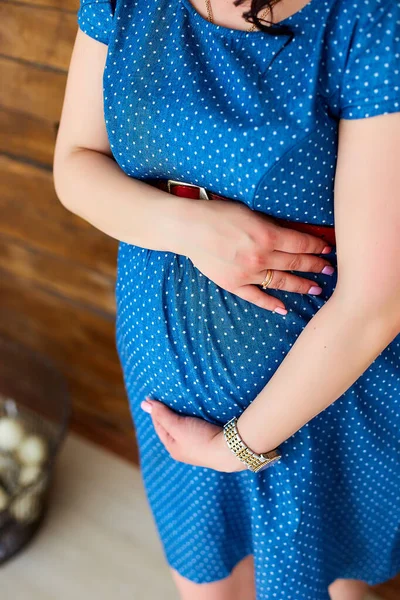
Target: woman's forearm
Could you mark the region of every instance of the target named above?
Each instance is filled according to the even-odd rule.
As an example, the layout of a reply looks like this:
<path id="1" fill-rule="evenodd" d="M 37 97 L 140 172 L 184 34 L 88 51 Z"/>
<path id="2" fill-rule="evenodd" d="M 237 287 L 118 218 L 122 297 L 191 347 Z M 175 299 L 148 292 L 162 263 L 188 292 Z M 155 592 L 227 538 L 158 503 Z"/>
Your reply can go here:
<path id="1" fill-rule="evenodd" d="M 238 431 L 247 445 L 254 451 L 259 453 L 268 451 L 278 446 L 314 417 L 334 402 L 356 381 L 378 356 L 400 332 L 397 325 L 391 321 L 389 317 L 372 315 L 355 306 L 350 307 L 340 295 L 334 293 L 331 297 L 309 322 L 298 337 L 290 350 L 268 383 L 239 418 L 237 423 Z"/>
<path id="2" fill-rule="evenodd" d="M 190 220 L 191 200 L 171 195 L 140 180 L 127 176 L 115 161 L 104 154 L 88 149 L 77 149 L 61 159 L 55 162 L 53 171 L 55 188 L 59 199 L 65 207 L 108 235 L 118 240 L 153 250 L 174 252 L 182 254 L 186 251 L 188 224 Z"/>

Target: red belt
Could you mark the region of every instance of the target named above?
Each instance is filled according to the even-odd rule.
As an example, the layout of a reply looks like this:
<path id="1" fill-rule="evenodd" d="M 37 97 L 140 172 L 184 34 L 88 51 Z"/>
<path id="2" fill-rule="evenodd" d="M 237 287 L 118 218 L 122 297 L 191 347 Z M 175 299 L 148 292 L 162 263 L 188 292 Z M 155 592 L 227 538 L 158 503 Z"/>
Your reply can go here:
<path id="1" fill-rule="evenodd" d="M 232 201 L 232 199 L 207 190 L 203 187 L 184 182 L 181 182 L 169 179 L 155 179 L 147 182 L 167 192 L 177 196 L 195 199 L 222 200 L 228 200 Z M 274 217 L 272 218 L 278 222 L 278 225 L 314 235 L 321 238 L 331 246 L 335 246 L 336 244 L 334 227 L 328 226 L 317 225 L 295 221 L 290 221 Z"/>

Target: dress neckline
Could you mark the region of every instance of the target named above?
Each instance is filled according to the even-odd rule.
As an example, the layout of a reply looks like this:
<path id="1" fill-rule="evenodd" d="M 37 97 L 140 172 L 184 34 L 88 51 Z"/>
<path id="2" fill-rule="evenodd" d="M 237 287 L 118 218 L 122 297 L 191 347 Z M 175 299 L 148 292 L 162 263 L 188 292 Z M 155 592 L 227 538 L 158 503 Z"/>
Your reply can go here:
<path id="1" fill-rule="evenodd" d="M 184 5 L 195 20 L 201 25 L 208 28 L 209 30 L 218 34 L 231 35 L 235 35 L 241 37 L 245 37 L 268 35 L 263 31 L 259 30 L 251 31 L 252 32 L 240 29 L 231 28 L 211 22 L 200 14 L 194 6 L 189 0 L 180 0 Z M 288 17 L 277 22 L 276 25 L 289 25 L 295 23 L 298 19 L 302 19 L 309 13 L 311 14 L 318 0 L 309 0 L 303 7 Z"/>

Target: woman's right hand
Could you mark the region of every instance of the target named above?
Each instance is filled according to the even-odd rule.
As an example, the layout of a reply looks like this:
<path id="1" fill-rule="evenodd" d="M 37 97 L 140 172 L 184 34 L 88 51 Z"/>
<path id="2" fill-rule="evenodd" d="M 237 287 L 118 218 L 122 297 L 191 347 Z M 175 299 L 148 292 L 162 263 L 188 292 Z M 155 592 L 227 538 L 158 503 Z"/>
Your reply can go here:
<path id="1" fill-rule="evenodd" d="M 214 200 L 192 200 L 191 213 L 192 220 L 185 236 L 185 254 L 202 273 L 222 288 L 262 308 L 273 311 L 277 308 L 285 309 L 284 304 L 261 288 L 267 269 L 273 269 L 273 278 L 268 287 L 303 294 L 309 293 L 315 282 L 285 271 L 296 271 L 320 273 L 326 266 L 331 266 L 328 261 L 316 255 L 321 254 L 327 244 L 321 238 L 279 225 L 275 219 L 259 211 L 254 211 L 240 201 Z"/>

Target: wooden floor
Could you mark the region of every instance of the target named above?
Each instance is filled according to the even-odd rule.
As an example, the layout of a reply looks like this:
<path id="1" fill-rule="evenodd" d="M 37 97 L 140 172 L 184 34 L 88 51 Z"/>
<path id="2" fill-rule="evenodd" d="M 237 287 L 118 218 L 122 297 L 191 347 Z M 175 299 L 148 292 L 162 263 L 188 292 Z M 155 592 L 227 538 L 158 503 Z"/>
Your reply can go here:
<path id="1" fill-rule="evenodd" d="M 18 555 L 1 568 L 1 597 L 35 600 L 80 600 L 84 599 L 109 600 L 113 598 L 120 600 L 178 600 L 178 595 L 172 582 L 147 502 L 139 471 L 137 467 L 74 434 L 70 434 L 61 452 L 53 488 L 51 508 L 43 525 L 36 538 Z M 365 600 L 379 600 L 379 596 L 369 595 Z"/>

